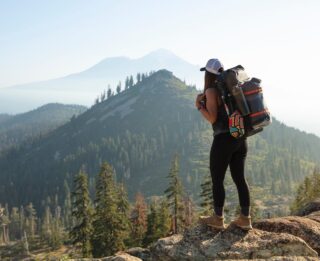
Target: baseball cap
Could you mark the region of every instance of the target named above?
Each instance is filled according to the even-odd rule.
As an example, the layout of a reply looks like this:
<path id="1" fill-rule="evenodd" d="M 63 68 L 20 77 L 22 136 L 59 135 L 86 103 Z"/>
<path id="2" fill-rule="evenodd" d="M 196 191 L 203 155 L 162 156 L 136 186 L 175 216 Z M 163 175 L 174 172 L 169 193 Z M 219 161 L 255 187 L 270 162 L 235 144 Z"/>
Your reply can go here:
<path id="1" fill-rule="evenodd" d="M 223 71 L 223 67 L 224 68 L 222 63 L 218 60 L 220 59 L 213 58 L 211 59 L 209 59 L 205 67 L 201 68 L 200 71 L 205 71 L 218 75 L 220 74 L 219 69 L 221 72 L 221 67 Z"/>

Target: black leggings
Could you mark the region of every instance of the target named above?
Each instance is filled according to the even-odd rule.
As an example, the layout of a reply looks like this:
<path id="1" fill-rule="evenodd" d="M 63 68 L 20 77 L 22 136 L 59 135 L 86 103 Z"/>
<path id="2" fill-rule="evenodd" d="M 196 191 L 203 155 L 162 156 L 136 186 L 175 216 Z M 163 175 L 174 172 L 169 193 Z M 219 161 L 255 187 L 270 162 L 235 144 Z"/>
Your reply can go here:
<path id="1" fill-rule="evenodd" d="M 225 191 L 223 182 L 228 165 L 230 166 L 231 176 L 237 187 L 240 205 L 241 208 L 248 208 L 250 205 L 250 197 L 249 188 L 245 178 L 244 173 L 245 161 L 247 153 L 247 142 L 246 138 L 235 139 L 228 133 L 223 133 L 215 136 L 212 145 L 210 152 L 210 169 L 212 180 L 212 185 L 214 208 L 223 208 L 225 199 Z"/>

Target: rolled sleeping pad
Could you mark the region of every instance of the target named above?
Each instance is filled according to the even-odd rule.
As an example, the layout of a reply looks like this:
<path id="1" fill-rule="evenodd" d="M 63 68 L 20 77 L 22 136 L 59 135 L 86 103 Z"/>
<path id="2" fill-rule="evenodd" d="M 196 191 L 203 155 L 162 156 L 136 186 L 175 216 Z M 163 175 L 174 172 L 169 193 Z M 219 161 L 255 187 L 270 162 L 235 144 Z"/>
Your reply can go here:
<path id="1" fill-rule="evenodd" d="M 256 78 L 252 78 L 252 79 L 242 84 L 241 87 L 251 114 L 248 115 L 249 120 L 249 124 L 253 129 L 257 129 L 266 126 L 270 124 L 272 120 L 269 112 L 264 100 L 263 95 L 262 89 L 260 86 L 261 80 L 260 80 Z"/>

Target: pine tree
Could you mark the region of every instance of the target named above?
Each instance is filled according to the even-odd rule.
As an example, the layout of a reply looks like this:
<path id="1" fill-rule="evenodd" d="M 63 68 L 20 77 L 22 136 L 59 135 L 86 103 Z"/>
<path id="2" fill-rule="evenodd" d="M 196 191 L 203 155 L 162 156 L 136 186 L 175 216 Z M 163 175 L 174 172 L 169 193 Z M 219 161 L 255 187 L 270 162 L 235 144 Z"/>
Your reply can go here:
<path id="1" fill-rule="evenodd" d="M 139 73 L 137 73 L 136 80 L 137 78 L 137 82 L 138 84 L 141 80 L 141 74 Z"/>
<path id="2" fill-rule="evenodd" d="M 103 102 L 104 101 L 106 97 L 106 93 L 104 89 L 100 96 L 100 101 Z"/>
<path id="3" fill-rule="evenodd" d="M 7 244 L 9 241 L 9 235 L 8 226 L 10 222 L 8 212 L 4 209 L 6 208 L 2 208 L 0 204 L 0 229 L 1 227 L 0 234 L 0 243 L 2 243 Z"/>
<path id="4" fill-rule="evenodd" d="M 129 87 L 129 78 L 127 75 L 125 82 L 125 89 L 126 91 Z"/>
<path id="5" fill-rule="evenodd" d="M 129 238 L 129 230 L 130 226 L 129 215 L 129 209 L 130 205 L 128 199 L 127 191 L 126 190 L 123 182 L 117 186 L 117 196 L 118 200 L 117 205 L 118 205 L 117 210 L 118 208 L 119 223 L 118 230 L 119 236 L 117 237 L 123 238 L 124 244 L 125 246 L 125 242 L 127 242 Z"/>
<path id="6" fill-rule="evenodd" d="M 320 170 L 316 168 L 315 168 L 313 173 L 311 177 L 312 183 L 313 184 L 310 193 L 310 197 L 313 199 L 320 198 Z"/>
<path id="7" fill-rule="evenodd" d="M 309 202 L 318 198 L 320 198 L 320 191 L 319 187 L 320 183 L 320 171 L 316 168 L 315 168 L 312 175 L 310 176 L 305 177 L 305 178 L 302 183 L 298 186 L 295 199 L 291 206 L 290 207 L 291 213 L 295 214 L 296 210 L 297 211 Z"/>
<path id="8" fill-rule="evenodd" d="M 149 212 L 147 216 L 147 229 L 143 243 L 144 246 L 148 246 L 151 243 L 158 239 L 157 231 L 158 219 L 156 205 L 154 201 L 152 201 L 149 207 Z"/>
<path id="9" fill-rule="evenodd" d="M 131 75 L 129 79 L 129 88 L 131 88 L 134 84 L 133 76 Z"/>
<path id="10" fill-rule="evenodd" d="M 80 246 L 83 257 L 91 257 L 91 249 L 92 249 L 90 240 L 92 233 L 92 216 L 93 212 L 89 195 L 88 186 L 88 178 L 86 174 L 82 168 L 74 179 L 74 189 L 72 193 L 72 215 L 75 221 L 75 224 L 70 232 L 70 237 L 73 243 Z"/>
<path id="11" fill-rule="evenodd" d="M 92 236 L 93 253 L 94 257 L 99 257 L 113 255 L 117 251 L 122 250 L 124 247 L 125 234 L 123 230 L 124 229 L 123 222 L 123 214 L 119 209 L 118 192 L 113 176 L 114 175 L 113 168 L 106 161 L 101 165 L 101 169 L 96 182 L 95 215 L 93 225 L 94 229 L 93 238 Z"/>
<path id="12" fill-rule="evenodd" d="M 69 186 L 67 181 L 65 179 L 64 184 L 64 190 L 65 196 L 63 208 L 63 224 L 66 229 L 67 230 L 69 231 L 73 225 L 72 223 L 71 208 L 71 195 Z"/>
<path id="13" fill-rule="evenodd" d="M 107 94 L 107 98 L 110 98 L 112 95 L 112 91 L 110 87 L 110 85 L 108 85 Z"/>
<path id="14" fill-rule="evenodd" d="M 120 80 L 116 88 L 117 95 L 118 94 L 121 92 L 121 82 Z"/>
<path id="15" fill-rule="evenodd" d="M 32 239 L 35 235 L 36 231 L 36 220 L 37 218 L 36 211 L 34 208 L 32 203 L 30 202 L 26 207 L 25 209 L 26 213 L 26 225 L 27 233 Z"/>
<path id="16" fill-rule="evenodd" d="M 97 96 L 94 100 L 94 105 L 95 105 L 99 104 L 99 96 Z"/>
<path id="17" fill-rule="evenodd" d="M 61 247 L 62 243 L 62 233 L 63 235 L 61 216 L 61 207 L 59 206 L 58 205 L 55 209 L 55 213 L 53 219 L 51 227 L 52 227 L 52 233 L 50 242 L 50 246 L 54 249 L 58 249 Z"/>
<path id="18" fill-rule="evenodd" d="M 166 199 L 162 199 L 160 200 L 152 200 L 150 205 L 149 208 L 149 212 L 147 216 L 147 230 L 145 234 L 145 238 L 143 240 L 143 246 L 147 246 L 151 243 L 155 242 L 157 239 L 168 236 L 170 234 L 171 224 L 171 219 L 168 204 Z"/>
<path id="19" fill-rule="evenodd" d="M 178 176 L 179 170 L 179 161 L 178 154 L 176 153 L 173 158 L 170 169 L 169 173 L 170 174 L 166 177 L 170 179 L 169 184 L 169 186 L 164 192 L 166 195 L 168 202 L 168 206 L 169 206 L 172 217 L 172 230 L 174 234 L 180 232 L 180 227 L 183 222 L 183 205 L 182 201 L 183 195 L 183 188 L 180 180 Z"/>
<path id="20" fill-rule="evenodd" d="M 170 215 L 169 208 L 167 202 L 167 200 L 163 199 L 162 199 L 159 205 L 158 217 L 157 224 L 157 231 L 158 231 L 157 235 L 159 238 L 168 236 L 168 235 L 170 231 Z"/>
<path id="21" fill-rule="evenodd" d="M 24 231 L 22 239 L 22 245 L 23 249 L 22 250 L 23 254 L 28 256 L 30 255 L 29 248 L 29 244 L 26 231 Z"/>
<path id="22" fill-rule="evenodd" d="M 296 196 L 294 201 L 290 209 L 292 214 L 293 213 L 294 215 L 295 211 L 296 211 L 306 203 L 306 200 L 304 188 L 304 184 L 303 183 L 299 185 L 296 192 Z"/>
<path id="23" fill-rule="evenodd" d="M 212 185 L 212 180 L 210 175 L 206 175 L 204 181 L 201 185 L 201 192 L 200 196 L 202 200 L 200 204 L 200 205 L 203 209 L 203 214 L 206 215 L 213 213 L 213 204 Z"/>
<path id="24" fill-rule="evenodd" d="M 20 219 L 19 210 L 17 207 L 13 207 L 11 210 L 11 214 L 10 217 L 11 221 L 9 225 L 10 232 L 12 239 L 17 240 L 19 239 L 20 241 L 22 234 L 21 236 L 19 227 L 20 223 Z"/>
<path id="25" fill-rule="evenodd" d="M 61 219 L 61 208 L 58 206 L 56 207 L 54 216 L 53 216 L 49 207 L 50 206 L 46 206 L 41 225 L 41 231 L 40 236 L 43 242 L 44 242 L 54 249 L 58 249 L 62 244 L 62 228 L 63 230 Z"/>
<path id="26" fill-rule="evenodd" d="M 19 230 L 21 239 L 23 238 L 25 230 L 25 212 L 23 206 L 20 207 L 20 211 L 19 213 L 20 215 L 19 222 L 20 220 L 19 225 Z"/>
<path id="27" fill-rule="evenodd" d="M 52 232 L 51 229 L 52 215 L 49 206 L 46 206 L 43 218 L 42 219 L 41 236 L 42 241 L 46 241 L 49 245 L 50 241 Z"/>
<path id="28" fill-rule="evenodd" d="M 136 246 L 140 246 L 141 245 L 147 229 L 147 205 L 145 202 L 143 195 L 139 192 L 136 195 L 134 208 L 131 213 L 131 237 L 133 241 L 132 245 Z"/>

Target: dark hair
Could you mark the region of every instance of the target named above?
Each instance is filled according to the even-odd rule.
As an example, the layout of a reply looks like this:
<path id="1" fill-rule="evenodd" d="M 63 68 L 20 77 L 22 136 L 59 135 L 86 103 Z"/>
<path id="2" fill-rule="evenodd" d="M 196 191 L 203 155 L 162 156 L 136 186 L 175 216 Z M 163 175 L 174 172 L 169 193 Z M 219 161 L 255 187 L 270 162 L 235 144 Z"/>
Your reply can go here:
<path id="1" fill-rule="evenodd" d="M 209 88 L 214 88 L 216 84 L 217 76 L 218 75 L 205 71 L 205 80 L 204 89 L 203 93 L 205 93 L 206 89 Z M 218 96 L 218 105 L 220 105 L 222 101 L 221 100 L 220 96 Z M 219 71 L 220 73 L 224 71 L 223 68 L 220 68 Z"/>
<path id="2" fill-rule="evenodd" d="M 217 75 L 214 74 L 209 72 L 205 71 L 205 75 L 204 88 L 204 94 L 207 88 L 211 88 L 215 86 L 216 78 L 217 80 Z"/>
<path id="3" fill-rule="evenodd" d="M 204 92 L 205 92 L 207 88 L 214 87 L 216 83 L 217 75 L 209 72 L 207 71 L 205 71 L 205 77 Z M 221 68 L 217 71 L 221 73 L 225 70 L 221 67 Z"/>

